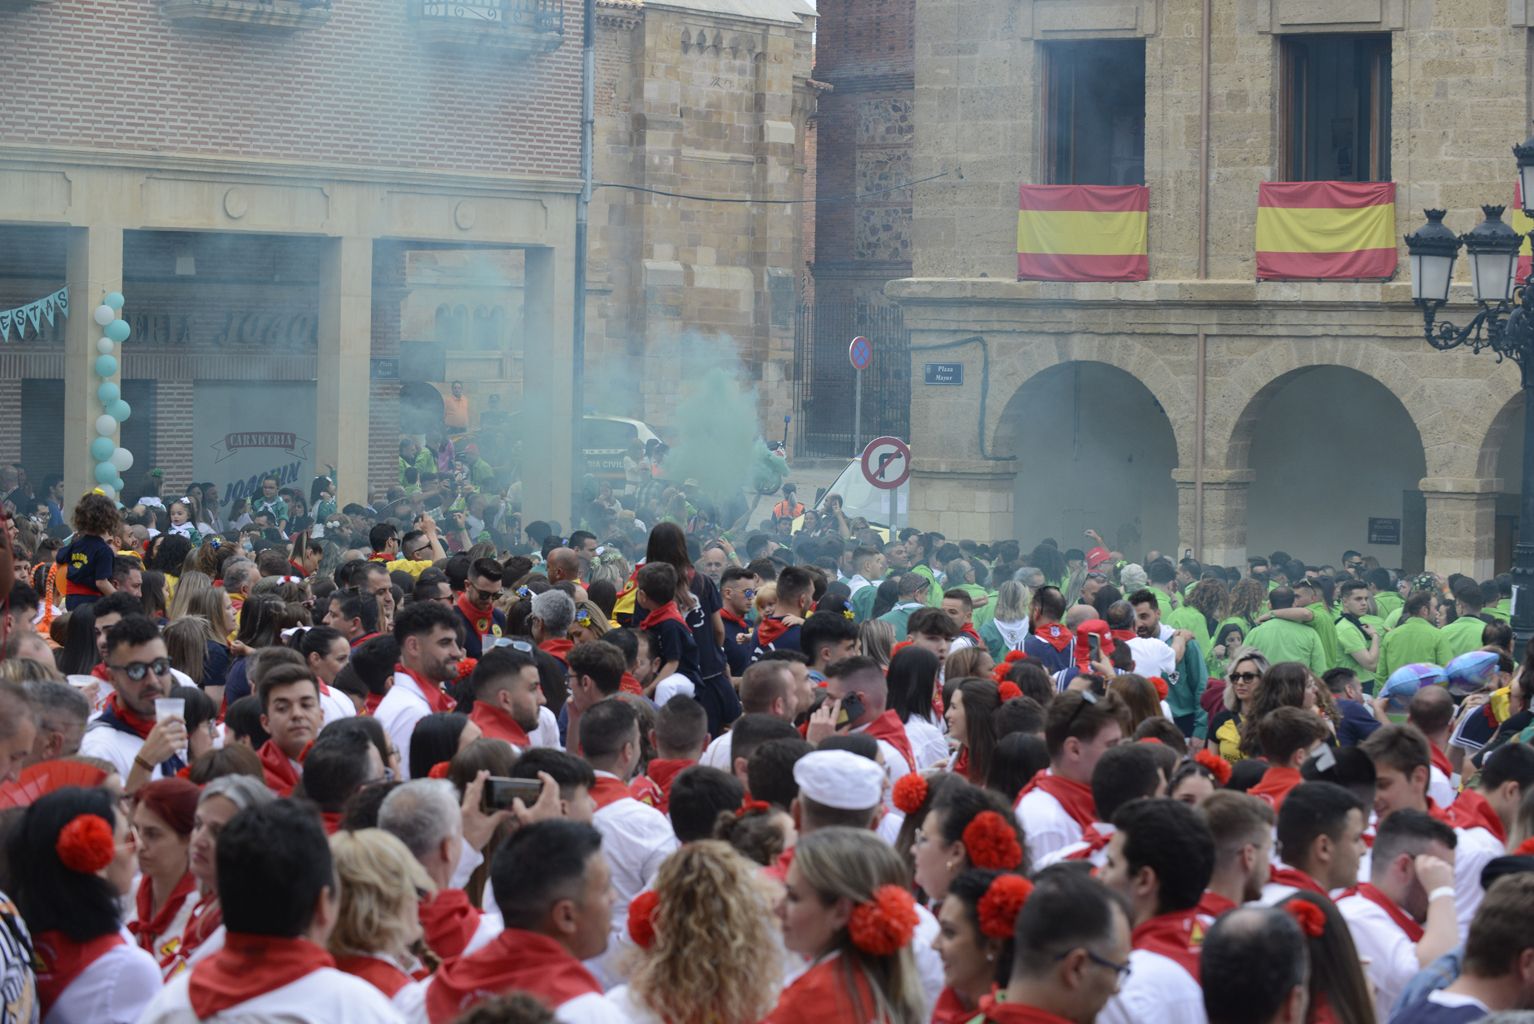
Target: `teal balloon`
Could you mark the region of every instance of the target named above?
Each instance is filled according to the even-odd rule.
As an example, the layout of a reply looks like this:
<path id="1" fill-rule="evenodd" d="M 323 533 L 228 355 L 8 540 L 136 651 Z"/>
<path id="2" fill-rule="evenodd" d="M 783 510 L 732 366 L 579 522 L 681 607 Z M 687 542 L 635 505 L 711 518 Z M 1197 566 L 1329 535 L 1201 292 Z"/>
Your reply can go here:
<path id="1" fill-rule="evenodd" d="M 126 341 L 130 335 L 131 329 L 127 321 L 118 318 L 104 327 L 103 334 L 116 342 L 121 343 Z"/>
<path id="2" fill-rule="evenodd" d="M 97 462 L 94 475 L 97 482 L 102 484 L 113 485 L 118 475 L 116 468 L 108 461 Z"/>
<path id="3" fill-rule="evenodd" d="M 119 399 L 106 406 L 105 410 L 107 414 L 120 423 L 128 419 L 131 414 L 131 407 L 126 401 Z"/>
<path id="4" fill-rule="evenodd" d="M 102 405 L 105 406 L 117 400 L 122 396 L 118 384 L 111 381 L 105 381 L 98 387 L 97 396 Z"/>
<path id="5" fill-rule="evenodd" d="M 115 375 L 118 369 L 118 362 L 115 356 L 109 355 L 99 355 L 94 365 L 97 376 L 105 378 L 109 378 Z"/>
<path id="6" fill-rule="evenodd" d="M 112 292 L 107 294 L 104 300 L 104 304 L 115 310 L 121 310 L 125 302 L 124 296 L 118 292 Z"/>
<path id="7" fill-rule="evenodd" d="M 99 463 L 108 462 L 115 450 L 116 446 L 112 438 L 108 437 L 96 437 L 91 441 L 90 452 L 93 459 Z"/>
<path id="8" fill-rule="evenodd" d="M 124 488 L 125 483 L 119 474 L 112 482 L 111 485 L 116 492 L 121 493 Z"/>

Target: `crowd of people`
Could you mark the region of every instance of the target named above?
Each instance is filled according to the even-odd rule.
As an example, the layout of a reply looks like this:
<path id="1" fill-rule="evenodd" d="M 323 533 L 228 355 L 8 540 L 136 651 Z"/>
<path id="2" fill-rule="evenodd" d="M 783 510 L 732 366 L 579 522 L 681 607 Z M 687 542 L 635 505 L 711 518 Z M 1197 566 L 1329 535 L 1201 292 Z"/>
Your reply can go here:
<path id="1" fill-rule="evenodd" d="M 239 516 L 198 484 L 168 498 L 156 482 L 129 506 L 93 491 L 64 513 L 57 488 L 35 505 L 8 503 L 0 564 L 0 1024 L 231 1021 L 634 1024 L 1091 1024 L 1466 1024 L 1534 1010 L 1534 727 L 1527 651 L 1513 649 L 1511 580 L 1398 574 L 1351 550 L 1329 566 L 1274 553 L 1235 568 L 1110 549 L 1090 530 L 1085 549 L 959 539 L 805 510 L 790 487 L 755 531 L 734 531 L 643 470 L 597 494 L 580 531 L 521 521 L 502 501 L 443 502 L 455 486 L 437 451 L 402 443 L 400 492 L 339 510 L 329 477 L 304 494 L 270 477 Z M 452 456 L 472 479 L 474 454 Z"/>

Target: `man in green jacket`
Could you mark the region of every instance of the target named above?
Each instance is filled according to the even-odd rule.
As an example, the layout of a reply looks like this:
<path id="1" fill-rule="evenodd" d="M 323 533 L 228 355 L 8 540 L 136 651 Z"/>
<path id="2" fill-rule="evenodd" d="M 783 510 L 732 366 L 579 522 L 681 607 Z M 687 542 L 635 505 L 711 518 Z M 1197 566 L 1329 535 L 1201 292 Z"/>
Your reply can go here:
<path id="1" fill-rule="evenodd" d="M 879 617 L 879 621 L 889 622 L 894 630 L 896 643 L 906 639 L 908 622 L 912 613 L 921 608 L 926 606 L 925 599 L 930 581 L 927 577 L 915 572 L 907 572 L 899 578 L 897 603 L 890 611 Z"/>
<path id="2" fill-rule="evenodd" d="M 1317 633 L 1306 624 L 1275 615 L 1259 623 L 1246 637 L 1246 644 L 1260 650 L 1270 662 L 1295 661 L 1305 664 L 1321 677 L 1329 668 Z M 1270 592 L 1269 603 L 1274 613 L 1293 608 L 1296 594 L 1288 587 L 1279 587 Z"/>
<path id="3" fill-rule="evenodd" d="M 1433 623 L 1437 613 L 1437 597 L 1431 591 L 1419 591 L 1410 595 L 1403 606 L 1400 624 L 1388 633 L 1382 642 L 1376 676 L 1379 681 L 1387 680 L 1392 672 L 1406 664 L 1422 663 L 1443 666 L 1451 659 L 1449 644 L 1443 634 Z"/>
<path id="4" fill-rule="evenodd" d="M 1449 659 L 1482 647 L 1482 635 L 1488 620 L 1482 617 L 1483 600 L 1480 585 L 1469 579 L 1458 582 L 1454 590 L 1457 619 L 1442 628 L 1441 632 L 1449 649 Z"/>

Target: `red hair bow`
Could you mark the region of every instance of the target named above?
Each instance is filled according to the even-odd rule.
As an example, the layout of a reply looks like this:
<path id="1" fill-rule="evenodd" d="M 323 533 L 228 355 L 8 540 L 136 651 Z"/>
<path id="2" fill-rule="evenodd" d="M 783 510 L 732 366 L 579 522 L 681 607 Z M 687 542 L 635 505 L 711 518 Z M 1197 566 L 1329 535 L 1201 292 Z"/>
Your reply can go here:
<path id="1" fill-rule="evenodd" d="M 1166 700 L 1169 694 L 1169 687 L 1166 681 L 1162 678 L 1158 676 L 1149 677 L 1148 681 L 1153 685 L 1157 693 L 1159 700 Z"/>
<path id="2" fill-rule="evenodd" d="M 995 878 L 978 904 L 977 911 L 981 932 L 990 938 L 1005 939 L 1013 937 L 1016 918 L 1033 889 L 1033 884 L 1021 876 L 1013 874 L 1004 874 Z"/>
<path id="3" fill-rule="evenodd" d="M 1292 898 L 1283 904 L 1283 908 L 1299 925 L 1303 933 L 1309 938 L 1318 938 L 1324 934 L 1326 923 L 1326 913 L 1318 906 L 1304 899 Z"/>
<path id="4" fill-rule="evenodd" d="M 864 953 L 874 956 L 891 956 L 910 943 L 918 922 L 913 898 L 907 890 L 895 885 L 883 885 L 875 891 L 871 900 L 860 904 L 853 909 L 848 925 L 849 934 L 855 947 Z"/>
<path id="5" fill-rule="evenodd" d="M 976 867 L 994 870 L 1014 870 L 1022 863 L 1023 851 L 1014 829 L 996 811 L 982 811 L 973 818 L 963 831 L 962 838 L 970 863 Z"/>
<path id="6" fill-rule="evenodd" d="M 998 689 L 998 693 L 1000 700 L 1004 703 L 1009 700 L 1019 698 L 1023 696 L 1021 689 L 1016 683 L 1009 680 L 1005 680 L 1000 683 Z"/>
<path id="7" fill-rule="evenodd" d="M 911 815 L 918 812 L 926 801 L 928 793 L 928 784 L 925 778 L 919 774 L 912 772 L 901 777 L 894 786 L 892 796 L 894 806 L 904 814 Z"/>
<path id="8" fill-rule="evenodd" d="M 95 874 L 109 865 L 116 855 L 116 842 L 113 828 L 104 818 L 92 813 L 84 813 L 76 816 L 61 830 L 55 843 L 55 850 L 64 868 L 83 874 Z"/>
<path id="9" fill-rule="evenodd" d="M 1232 773 L 1232 769 L 1230 763 L 1213 751 L 1205 749 L 1194 754 L 1193 761 L 1202 766 L 1212 774 L 1219 785 L 1223 787 L 1228 783 Z"/>
<path id="10" fill-rule="evenodd" d="M 650 949 L 655 939 L 653 916 L 659 901 L 658 893 L 653 890 L 647 890 L 634 898 L 629 904 L 627 920 L 628 929 L 631 939 L 641 948 Z"/>
<path id="11" fill-rule="evenodd" d="M 771 806 L 768 802 L 752 799 L 747 797 L 735 812 L 735 817 L 739 819 L 755 812 L 767 813 L 771 811 Z"/>

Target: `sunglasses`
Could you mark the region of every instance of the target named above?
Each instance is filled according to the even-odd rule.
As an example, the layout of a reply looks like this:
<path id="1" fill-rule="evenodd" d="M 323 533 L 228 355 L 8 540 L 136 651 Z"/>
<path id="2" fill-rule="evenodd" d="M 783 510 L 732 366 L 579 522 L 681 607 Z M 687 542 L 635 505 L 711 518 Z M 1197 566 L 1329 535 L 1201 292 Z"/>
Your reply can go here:
<path id="1" fill-rule="evenodd" d="M 525 641 L 504 637 L 500 637 L 493 641 L 492 648 L 500 648 L 507 647 L 525 653 L 531 654 L 534 650 L 533 646 L 529 643 Z"/>
<path id="2" fill-rule="evenodd" d="M 109 665 L 108 667 L 124 673 L 130 681 L 137 682 L 143 680 L 151 671 L 157 676 L 163 676 L 168 674 L 170 669 L 170 660 L 166 657 L 160 657 L 147 662 L 133 662 L 122 665 Z"/>
<path id="3" fill-rule="evenodd" d="M 1261 674 L 1252 672 L 1232 672 L 1229 676 L 1229 680 L 1233 682 L 1254 682 L 1261 679 Z"/>

